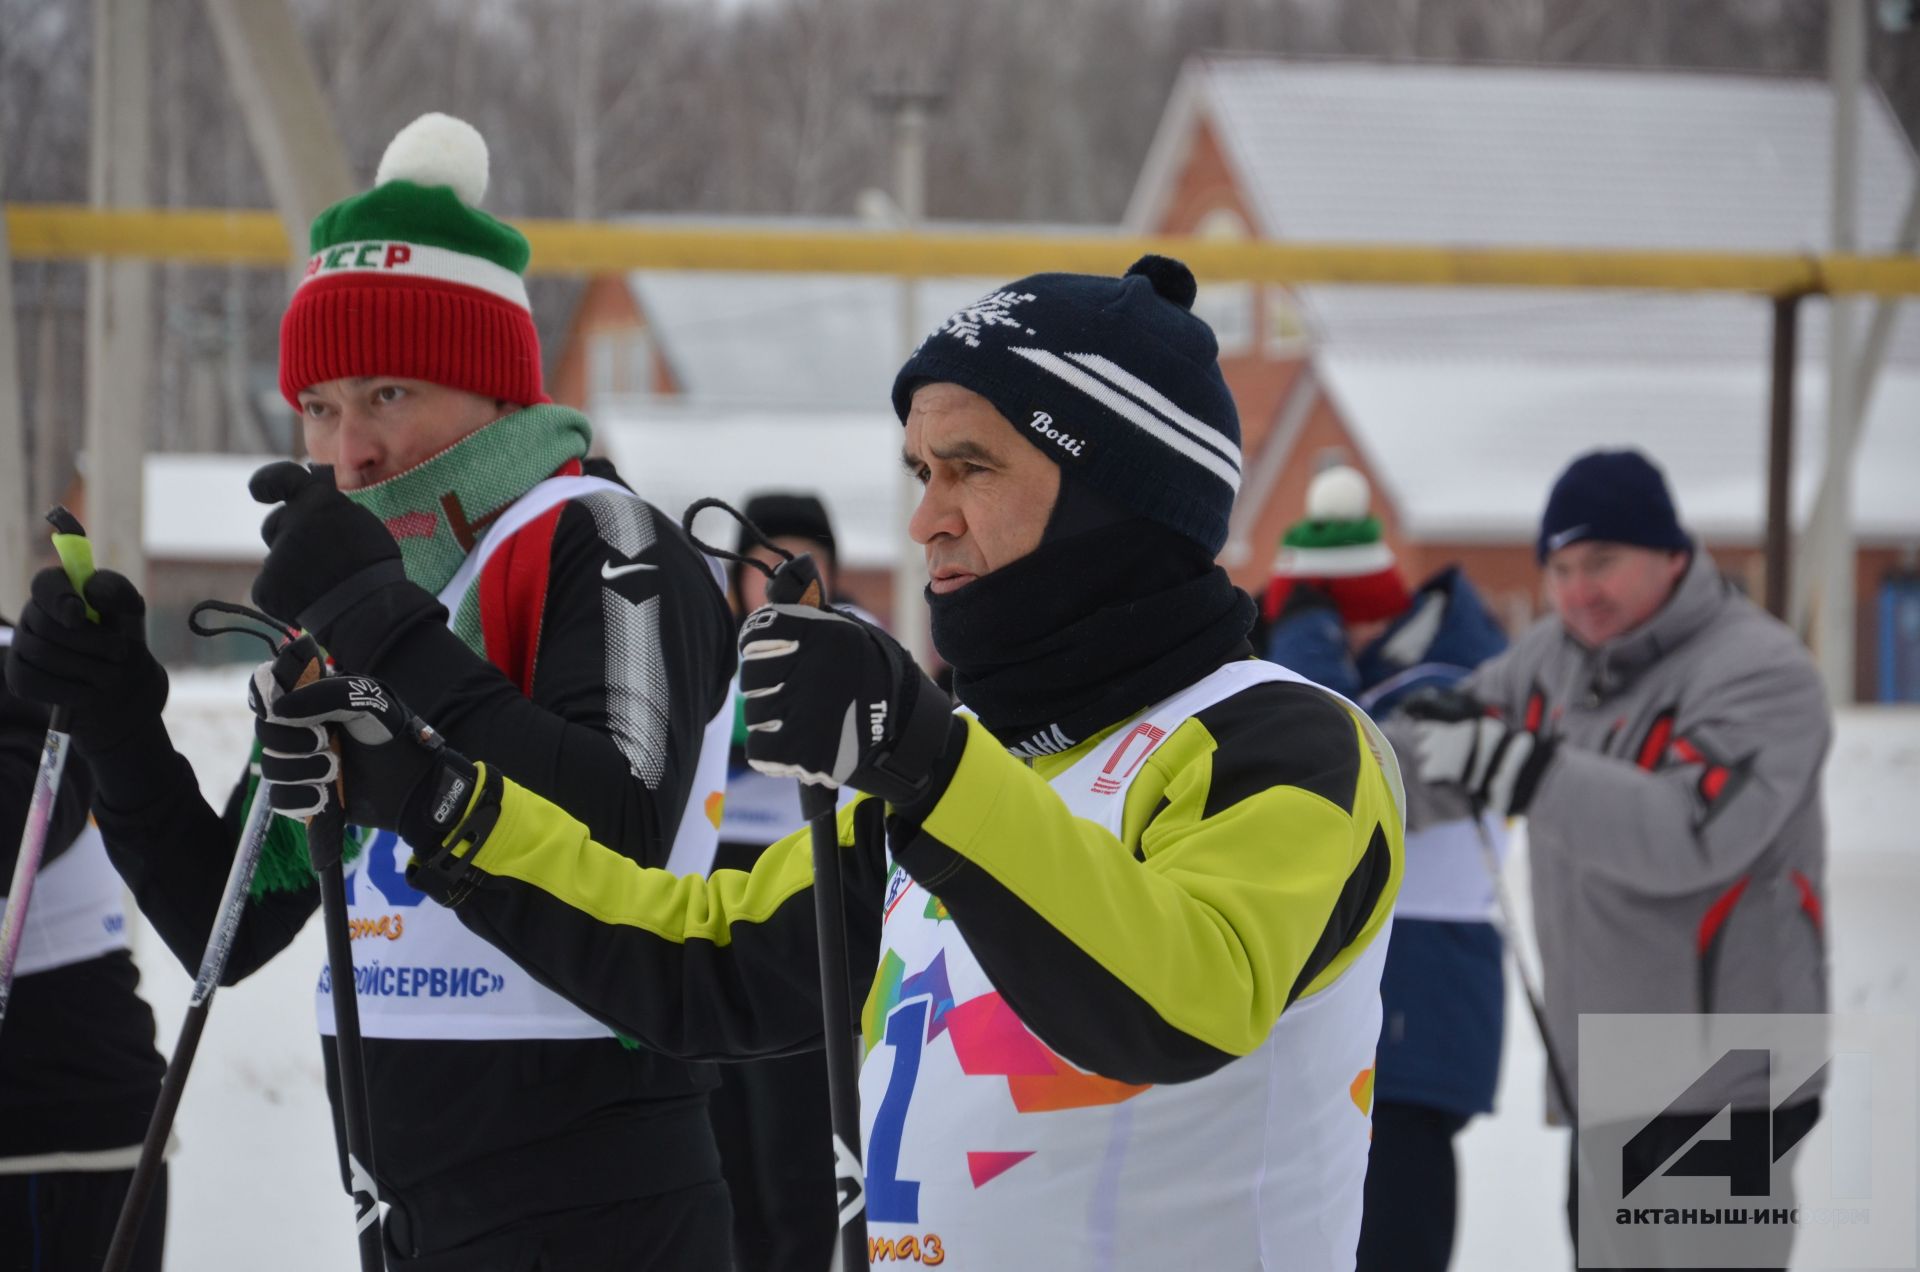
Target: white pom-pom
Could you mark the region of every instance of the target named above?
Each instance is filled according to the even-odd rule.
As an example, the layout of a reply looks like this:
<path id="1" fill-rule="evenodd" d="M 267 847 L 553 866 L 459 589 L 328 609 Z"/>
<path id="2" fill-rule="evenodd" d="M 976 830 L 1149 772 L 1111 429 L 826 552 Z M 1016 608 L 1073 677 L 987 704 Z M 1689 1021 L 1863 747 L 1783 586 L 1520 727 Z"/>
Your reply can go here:
<path id="1" fill-rule="evenodd" d="M 403 178 L 423 186 L 449 186 L 464 204 L 476 208 L 483 198 L 488 184 L 489 158 L 485 140 L 471 124 L 443 113 L 431 112 L 418 117 L 397 133 L 384 153 L 376 173 L 376 185 Z"/>
<path id="2" fill-rule="evenodd" d="M 1310 484 L 1306 501 L 1307 519 L 1314 521 L 1362 521 L 1369 515 L 1370 487 L 1363 474 L 1351 467 L 1338 466 L 1326 470 L 1317 475 Z"/>

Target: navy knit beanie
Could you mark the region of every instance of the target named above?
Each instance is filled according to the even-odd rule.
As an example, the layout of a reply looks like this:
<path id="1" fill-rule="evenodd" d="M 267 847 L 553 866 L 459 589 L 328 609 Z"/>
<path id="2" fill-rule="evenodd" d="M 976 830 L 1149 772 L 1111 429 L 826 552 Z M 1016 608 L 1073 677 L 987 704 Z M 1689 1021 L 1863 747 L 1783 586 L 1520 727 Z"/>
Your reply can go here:
<path id="1" fill-rule="evenodd" d="M 1681 527 L 1662 472 L 1647 457 L 1635 450 L 1595 451 L 1573 461 L 1554 483 L 1543 515 L 1537 546 L 1537 559 L 1543 564 L 1551 552 L 1580 541 L 1595 540 L 1660 549 L 1692 551 L 1692 540 Z"/>
<path id="2" fill-rule="evenodd" d="M 1190 538 L 1215 555 L 1223 547 L 1241 468 L 1237 410 L 1218 367 L 1217 341 L 1208 325 L 1189 311 L 1197 289 L 1188 267 L 1170 258 L 1148 255 L 1119 278 L 1058 273 L 1037 274 L 1009 284 L 951 315 L 922 342 L 896 376 L 891 399 L 904 424 L 915 388 L 929 382 L 951 382 L 982 395 L 1025 437 L 1075 479 L 1135 512 Z"/>

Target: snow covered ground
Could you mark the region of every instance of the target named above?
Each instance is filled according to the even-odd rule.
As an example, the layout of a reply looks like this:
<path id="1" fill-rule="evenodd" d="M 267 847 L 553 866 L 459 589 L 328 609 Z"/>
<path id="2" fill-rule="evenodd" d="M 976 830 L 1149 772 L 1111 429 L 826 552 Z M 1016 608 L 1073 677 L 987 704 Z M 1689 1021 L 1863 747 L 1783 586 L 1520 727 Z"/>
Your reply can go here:
<path id="1" fill-rule="evenodd" d="M 173 1163 L 168 1267 L 184 1272 L 272 1267 L 282 1272 L 334 1272 L 354 1265 L 349 1202 L 339 1187 L 314 1025 L 313 988 L 325 952 L 317 921 L 270 967 L 217 997 L 180 1114 Z M 1913 939 L 1913 915 L 1920 910 L 1920 710 L 1879 710 L 1845 713 L 1826 781 L 1834 846 L 1828 912 L 1833 941 L 1834 1003 L 1841 1010 L 1920 1012 L 1920 942 Z M 1461 1139 L 1461 1226 L 1455 1267 L 1472 1272 L 1543 1272 L 1572 1266 L 1563 1218 L 1567 1137 L 1542 1125 L 1544 1060 L 1512 977 L 1499 1111 L 1472 1124 Z M 176 674 L 168 721 L 214 800 L 222 799 L 249 737 L 240 674 L 188 671 Z M 135 936 L 146 991 L 160 1021 L 163 1049 L 170 1052 L 191 981 L 152 932 L 140 925 Z M 1524 911 L 1527 892 L 1524 851 L 1516 851 L 1509 869 L 1509 889 Z"/>

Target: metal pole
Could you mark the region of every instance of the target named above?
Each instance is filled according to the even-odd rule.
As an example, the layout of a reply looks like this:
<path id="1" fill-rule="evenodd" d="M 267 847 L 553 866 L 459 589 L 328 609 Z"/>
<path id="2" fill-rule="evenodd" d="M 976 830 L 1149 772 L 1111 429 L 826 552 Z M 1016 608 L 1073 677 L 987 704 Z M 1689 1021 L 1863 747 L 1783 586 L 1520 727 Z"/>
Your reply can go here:
<path id="1" fill-rule="evenodd" d="M 1854 622 L 1855 580 L 1852 522 L 1852 450 L 1858 423 L 1853 391 L 1853 330 L 1856 302 L 1834 298 L 1829 301 L 1828 378 L 1828 415 L 1826 437 L 1826 482 L 1831 495 L 1822 520 L 1808 528 L 1814 539 L 1813 575 L 1807 581 L 1814 602 L 1812 632 L 1815 657 L 1831 701 L 1838 704 L 1853 702 L 1855 686 Z M 1831 91 L 1833 99 L 1831 249 L 1835 254 L 1855 252 L 1858 109 L 1866 43 L 1865 0 L 1831 0 L 1829 38 Z"/>
<path id="2" fill-rule="evenodd" d="M 352 174 L 315 71 L 285 0 L 204 0 L 227 76 L 256 158 L 299 261 L 304 262 L 309 225 L 321 210 L 355 192 Z"/>
<path id="3" fill-rule="evenodd" d="M 1791 472 L 1795 405 L 1794 387 L 1797 353 L 1797 321 L 1800 297 L 1794 294 L 1773 299 L 1773 336 L 1766 523 L 1765 530 L 1765 605 L 1771 614 L 1784 620 L 1788 614 L 1791 535 Z"/>
<path id="4" fill-rule="evenodd" d="M 1844 457 L 1840 469 L 1847 472 L 1856 457 L 1876 383 L 1885 358 L 1901 300 L 1883 297 L 1875 302 L 1868 332 L 1856 365 L 1852 388 L 1853 411 L 1858 423 L 1852 434 L 1853 449 Z M 1889 249 L 1893 254 L 1910 255 L 1920 246 L 1920 180 L 1916 178 L 1897 237 Z M 1796 625 L 1804 619 L 1808 601 L 1805 583 L 1814 567 L 1814 543 L 1810 535 L 1803 538 L 1797 549 L 1792 611 Z M 1833 498 L 1832 472 L 1823 472 L 1808 526 L 1821 524 L 1830 518 Z"/>
<path id="5" fill-rule="evenodd" d="M 98 556 L 144 587 L 143 462 L 148 446 L 152 353 L 152 266 L 142 259 L 95 259 L 89 263 L 86 355 L 85 464 L 88 527 Z M 150 203 L 148 173 L 151 133 L 150 50 L 151 0 L 95 0 L 90 201 L 97 207 L 143 207 Z"/>
<path id="6" fill-rule="evenodd" d="M 925 211 L 925 142 L 930 110 L 945 97 L 941 91 L 902 84 L 871 89 L 874 104 L 888 112 L 891 118 L 895 199 L 901 218 L 900 232 L 911 233 L 919 229 Z M 893 634 L 922 667 L 930 666 L 932 657 L 929 622 L 924 599 L 927 576 L 923 551 L 908 535 L 908 526 L 921 494 L 912 476 L 903 474 L 896 481 L 896 539 L 898 550 L 893 579 Z M 903 276 L 900 285 L 900 358 L 903 364 L 924 334 L 918 315 L 919 283 L 914 276 Z"/>
<path id="7" fill-rule="evenodd" d="M 11 258 L 8 245 L 4 207 L 0 205 L 0 613 L 16 616 L 27 592 L 31 553 L 27 519 L 30 504 L 18 361 L 17 331 L 12 290 Z M 52 445 L 49 437 L 40 442 L 42 446 Z"/>

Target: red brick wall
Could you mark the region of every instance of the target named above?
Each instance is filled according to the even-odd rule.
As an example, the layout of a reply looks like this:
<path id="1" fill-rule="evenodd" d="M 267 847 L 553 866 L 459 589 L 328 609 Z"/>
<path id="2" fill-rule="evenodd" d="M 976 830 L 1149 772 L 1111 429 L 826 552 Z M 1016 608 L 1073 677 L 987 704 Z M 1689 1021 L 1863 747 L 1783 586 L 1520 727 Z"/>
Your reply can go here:
<path id="1" fill-rule="evenodd" d="M 555 402 L 583 409 L 588 395 L 588 347 L 591 337 L 601 332 L 636 329 L 646 325 L 645 315 L 640 312 L 625 275 L 601 275 L 590 280 L 571 323 L 546 389 Z M 653 349 L 653 392 L 674 395 L 681 390 L 657 346 Z"/>

